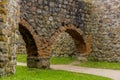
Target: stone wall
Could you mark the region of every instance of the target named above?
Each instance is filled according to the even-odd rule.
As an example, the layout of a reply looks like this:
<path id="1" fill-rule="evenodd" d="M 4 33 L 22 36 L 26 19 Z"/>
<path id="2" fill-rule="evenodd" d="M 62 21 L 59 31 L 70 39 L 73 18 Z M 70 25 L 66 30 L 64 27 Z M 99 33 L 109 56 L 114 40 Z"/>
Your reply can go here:
<path id="1" fill-rule="evenodd" d="M 93 60 L 105 61 L 114 62 L 120 62 L 120 36 L 119 38 L 120 34 L 120 0 L 92 0 L 91 2 L 94 6 L 94 16 L 93 23 L 94 23 L 92 27 L 91 28 L 91 32 L 93 37 L 92 48 L 92 52 L 91 57 L 92 55 Z"/>
<path id="2" fill-rule="evenodd" d="M 58 36 L 61 32 L 67 32 L 72 37 L 75 42 L 77 48 L 77 52 L 87 54 L 91 52 L 90 45 L 91 41 L 87 39 L 91 36 L 90 35 L 88 32 L 89 30 L 87 24 L 90 24 L 90 19 L 87 19 L 91 16 L 89 16 L 91 13 L 91 4 L 81 0 L 68 0 L 64 1 L 60 0 L 31 0 L 33 1 L 27 0 L 20 0 L 20 7 L 21 5 L 20 14 L 21 12 L 20 20 L 21 18 L 20 23 L 19 30 L 20 32 L 23 36 L 23 38 L 26 44 L 26 46 L 28 57 L 28 63 L 35 62 L 35 57 L 39 59 L 42 57 L 46 58 L 50 58 L 50 54 L 52 54 L 51 49 L 51 47 Z M 41 63 L 42 59 L 37 61 L 39 62 L 39 64 Z M 64 45 L 62 44 L 58 45 L 60 46 Z M 66 45 L 68 44 L 66 43 L 65 43 Z M 76 52 L 71 52 L 74 53 Z M 38 64 L 37 62 L 36 64 Z M 47 63 L 46 65 L 48 65 Z M 28 36 L 25 36 L 26 35 Z M 34 60 L 31 60 L 32 59 Z M 29 64 L 28 65 L 29 67 Z"/>
<path id="3" fill-rule="evenodd" d="M 30 24 L 32 28 L 39 38 L 40 42 L 40 48 L 46 55 L 46 53 L 50 54 L 52 52 L 49 52 L 51 48 L 50 48 L 53 43 L 58 35 L 62 32 L 66 32 L 67 29 L 72 29 L 76 31 L 77 32 L 79 32 L 82 37 L 84 41 L 79 42 L 79 44 L 85 44 L 85 49 L 84 47 L 80 47 L 82 48 L 77 50 L 79 50 L 79 53 L 87 53 L 87 54 L 91 52 L 90 57 L 95 60 L 106 61 L 113 62 L 111 61 L 118 62 L 120 61 L 119 52 L 119 30 L 120 22 L 119 17 L 120 9 L 119 1 L 117 0 L 112 1 L 110 0 L 102 1 L 104 0 L 71 0 L 61 1 L 63 0 L 54 1 L 42 0 L 38 1 L 34 0 L 31 2 L 28 1 L 30 0 L 21 0 L 21 18 L 25 20 L 28 24 Z M 71 35 L 74 40 L 74 41 L 79 40 L 73 36 L 72 32 L 68 33 Z M 69 26 L 70 24 L 74 25 L 74 28 L 70 28 Z M 62 31 L 61 28 L 66 28 L 65 26 L 69 27 L 68 28 Z M 78 30 L 79 28 L 80 32 L 76 30 L 77 28 Z M 83 33 L 84 34 L 81 34 L 81 30 Z M 75 42 L 76 44 L 78 43 L 76 42 Z M 76 36 L 79 37 L 81 36 Z M 68 43 L 63 43 L 66 44 Z M 63 45 L 62 43 L 61 46 Z"/>
<path id="4" fill-rule="evenodd" d="M 75 46 L 69 47 L 75 50 L 74 51 L 70 50 L 69 49 L 70 53 L 78 53 L 78 55 L 87 55 L 87 57 L 90 53 L 90 58 L 94 60 L 114 62 L 120 62 L 120 48 L 119 50 L 120 44 L 120 39 L 119 35 L 120 29 L 120 1 L 118 0 L 64 0 L 18 0 L 5 0 L 0 0 L 0 75 L 8 74 L 11 73 L 15 73 L 16 57 L 16 55 L 15 57 L 17 42 L 16 44 L 17 36 L 16 34 L 18 30 L 19 30 L 26 44 L 27 58 L 27 63 L 28 67 L 43 68 L 49 68 L 50 64 L 49 60 L 52 53 L 53 52 L 57 50 L 52 50 L 51 46 L 53 46 L 59 44 L 59 46 L 65 45 L 65 47 L 69 46 L 68 42 L 70 41 L 70 44 L 72 44 Z M 64 33 L 69 34 L 68 38 L 59 41 L 60 40 L 58 40 L 62 33 Z M 65 36 L 67 35 L 63 35 L 63 39 Z M 20 10 L 19 9 L 19 4 L 20 6 Z M 20 12 L 20 16 L 19 17 L 19 12 Z M 65 42 L 63 44 L 62 41 L 63 41 Z M 67 48 L 65 49 L 67 52 Z M 18 26 L 19 23 L 19 28 Z"/>
<path id="5" fill-rule="evenodd" d="M 22 37 L 19 32 L 20 31 L 17 31 L 16 36 L 17 36 L 16 39 L 16 45 L 17 43 L 16 50 L 16 54 L 26 54 L 27 53 L 26 50 L 25 43 Z"/>
<path id="6" fill-rule="evenodd" d="M 79 33 L 81 33 L 78 31 L 82 31 L 84 33 L 82 34 L 77 34 L 80 35 L 83 37 L 85 43 L 88 43 L 87 38 L 89 34 L 88 32 L 89 30 L 87 25 L 90 20 L 91 19 L 86 19 L 90 17 L 89 14 L 91 13 L 89 7 L 92 5 L 84 1 L 80 0 L 65 0 L 67 1 L 57 0 L 52 1 L 46 0 L 31 0 L 33 1 L 25 0 L 21 0 L 21 19 L 28 23 L 30 25 L 31 25 L 30 27 L 35 33 L 37 35 L 40 42 L 40 44 L 39 46 L 42 51 L 47 54 L 51 52 L 49 52 L 50 47 L 53 43 L 56 38 L 56 36 L 55 35 L 60 33 L 60 28 L 65 26 L 66 25 L 74 25 L 74 27 L 72 28 L 67 28 L 66 30 L 72 29 Z M 75 40 L 80 41 L 78 40 L 73 37 Z M 76 31 L 75 29 L 80 29 Z M 88 53 L 90 51 L 89 49 Z"/>
<path id="7" fill-rule="evenodd" d="M 51 48 L 51 54 L 52 52 L 51 56 L 55 56 L 62 57 L 60 56 L 64 57 L 63 56 L 67 57 L 70 56 L 71 57 L 76 55 L 75 51 L 76 52 L 77 52 L 76 49 L 75 43 L 71 36 L 67 33 L 65 32 L 60 33 L 59 35 L 56 39 Z M 62 45 L 61 46 L 61 44 L 62 44 Z"/>
<path id="8" fill-rule="evenodd" d="M 0 0 L 0 33 L 1 31 L 0 36 L 0 76 L 3 75 L 13 73 L 15 73 L 16 57 L 15 52 L 16 54 L 15 49 L 15 36 L 14 34 L 18 26 L 19 14 L 19 7 L 17 3 L 17 0 L 16 1 L 12 0 Z"/>

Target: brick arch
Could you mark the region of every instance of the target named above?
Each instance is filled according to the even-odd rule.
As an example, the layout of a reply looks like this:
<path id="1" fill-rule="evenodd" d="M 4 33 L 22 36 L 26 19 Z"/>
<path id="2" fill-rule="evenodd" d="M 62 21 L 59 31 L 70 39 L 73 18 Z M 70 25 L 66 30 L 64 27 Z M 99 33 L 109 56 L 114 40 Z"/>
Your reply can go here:
<path id="1" fill-rule="evenodd" d="M 35 53 L 37 57 L 38 56 L 48 56 L 45 52 L 41 50 L 40 46 L 41 42 L 38 35 L 34 32 L 34 30 L 25 20 L 21 18 L 19 24 L 20 27 L 18 28 L 22 27 L 25 31 L 26 30 L 29 35 L 28 35 L 32 40 L 33 41 L 35 42 L 32 44 L 36 45 L 33 47 L 35 47 L 37 51 L 36 52 L 38 53 Z M 29 56 L 34 55 L 34 53 L 29 54 L 28 52 Z M 26 37 L 24 40 L 27 39 Z M 22 31 L 21 30 L 21 32 L 22 32 Z M 25 33 L 25 35 L 26 35 L 26 34 Z M 30 44 L 29 43 L 29 45 L 30 45 Z"/>
<path id="2" fill-rule="evenodd" d="M 18 29 L 22 36 L 24 41 L 25 41 L 26 45 L 27 55 L 27 65 L 28 67 L 37 68 L 49 68 L 49 54 L 46 53 L 42 50 L 41 50 L 40 46 L 41 42 L 38 35 L 35 33 L 33 28 L 31 28 L 33 27 L 29 25 L 24 19 L 20 19 L 19 25 L 19 29 Z"/>
<path id="3" fill-rule="evenodd" d="M 79 28 L 75 27 L 74 25 L 70 24 L 71 25 L 66 25 L 62 27 L 61 27 L 57 30 L 56 31 L 54 35 L 51 40 L 54 42 L 54 41 L 58 35 L 62 32 L 66 32 L 69 33 L 69 34 L 73 39 L 76 45 L 77 51 L 77 52 L 81 54 L 85 54 L 88 55 L 91 51 L 91 44 L 90 46 L 91 42 L 91 35 L 85 35 L 83 31 Z"/>
<path id="4" fill-rule="evenodd" d="M 35 39 L 33 37 L 33 36 L 29 30 L 27 28 L 21 24 L 19 24 L 19 32 L 20 32 L 22 36 L 24 41 L 25 41 L 26 44 L 27 56 L 37 56 L 38 54 L 37 50 L 38 51 L 35 41 Z"/>

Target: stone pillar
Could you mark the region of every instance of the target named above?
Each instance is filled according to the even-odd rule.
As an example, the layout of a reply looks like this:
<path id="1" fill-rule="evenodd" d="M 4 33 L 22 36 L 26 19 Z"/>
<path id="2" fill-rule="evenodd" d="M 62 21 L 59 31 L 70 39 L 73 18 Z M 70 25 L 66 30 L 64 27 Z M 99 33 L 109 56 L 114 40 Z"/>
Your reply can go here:
<path id="1" fill-rule="evenodd" d="M 15 71 L 16 61 L 16 54 L 15 50 L 16 52 L 15 48 L 16 44 L 15 46 L 15 33 L 18 26 L 19 11 L 18 0 L 0 0 L 0 29 L 1 27 L 0 32 L 1 32 L 0 35 L 0 76 L 8 74 L 15 73 L 16 69 Z"/>
<path id="2" fill-rule="evenodd" d="M 7 44 L 5 43 L 7 43 L 7 39 L 3 33 L 5 27 L 6 27 L 5 23 L 6 19 L 6 8 L 5 4 L 6 6 L 6 2 L 7 1 L 3 0 L 1 1 L 0 2 L 0 76 L 5 74 L 6 72 L 6 67 L 7 69 L 6 64 L 7 61 L 8 63 L 8 59 L 7 48 L 6 49 Z"/>
<path id="3" fill-rule="evenodd" d="M 48 58 L 46 57 L 27 57 L 27 66 L 30 68 L 41 68 L 46 69 L 50 68 L 50 61 L 49 63 L 50 59 L 48 56 Z"/>

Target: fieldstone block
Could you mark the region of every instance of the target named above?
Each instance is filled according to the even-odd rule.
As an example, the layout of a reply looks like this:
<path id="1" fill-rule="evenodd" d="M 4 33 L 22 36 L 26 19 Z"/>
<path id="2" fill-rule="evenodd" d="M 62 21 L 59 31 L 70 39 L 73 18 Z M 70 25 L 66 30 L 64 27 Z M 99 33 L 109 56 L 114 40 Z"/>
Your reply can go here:
<path id="1" fill-rule="evenodd" d="M 27 66 L 30 68 L 38 68 L 49 69 L 50 68 L 50 64 L 49 60 L 50 58 L 36 57 L 27 57 Z"/>

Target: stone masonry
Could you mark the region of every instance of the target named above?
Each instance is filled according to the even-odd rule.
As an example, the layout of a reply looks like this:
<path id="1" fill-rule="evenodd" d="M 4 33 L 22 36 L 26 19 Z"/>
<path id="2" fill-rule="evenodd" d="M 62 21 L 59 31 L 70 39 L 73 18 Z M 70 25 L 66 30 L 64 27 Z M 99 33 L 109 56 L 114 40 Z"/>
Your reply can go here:
<path id="1" fill-rule="evenodd" d="M 16 39 L 17 41 L 16 36 L 15 34 L 19 31 L 26 45 L 27 57 L 27 63 L 28 67 L 41 68 L 49 68 L 50 63 L 49 60 L 51 55 L 55 52 L 59 53 L 63 53 L 70 52 L 66 54 L 78 53 L 76 54 L 80 56 L 83 55 L 90 57 L 90 59 L 94 60 L 114 62 L 120 62 L 120 39 L 119 35 L 120 31 L 120 1 L 118 0 L 0 0 L 0 75 L 8 74 L 11 73 L 15 73 L 16 57 L 15 55 L 16 51 L 16 44 L 17 46 Z M 59 47 L 62 46 L 60 52 L 58 48 Z M 56 48 L 53 47 L 57 45 L 58 47 Z"/>
<path id="2" fill-rule="evenodd" d="M 88 15 L 87 17 L 84 13 L 88 14 L 87 13 L 89 10 L 88 6 L 90 6 L 90 4 L 86 2 L 77 0 L 65 0 L 67 1 L 59 0 L 31 0 L 33 1 L 27 0 L 20 0 L 20 7 L 21 5 L 20 12 L 21 12 L 20 17 L 19 30 L 26 44 L 27 54 L 28 54 L 27 61 L 29 67 L 41 67 L 40 65 L 43 63 L 48 62 L 50 61 L 43 61 L 45 60 L 49 60 L 50 57 L 52 53 L 51 47 L 54 43 L 59 34 L 63 32 L 67 32 L 73 39 L 76 45 L 77 51 L 80 54 L 89 54 L 90 50 L 91 51 L 90 47 L 91 41 L 87 41 L 89 40 L 86 38 L 90 38 L 90 36 L 92 36 L 87 33 L 88 32 L 86 24 L 88 20 L 86 18 L 90 16 Z M 43 68 L 44 67 L 49 65 L 49 62 L 48 64 L 44 64 Z M 63 45 L 63 43 L 59 45 Z M 65 48 L 64 46 L 63 48 Z M 74 50 L 70 50 L 72 51 Z M 73 53 L 75 52 L 71 52 Z M 66 44 L 67 46 L 67 43 Z"/>
<path id="3" fill-rule="evenodd" d="M 94 4 L 94 18 L 92 23 L 94 23 L 92 27 L 91 26 L 91 31 L 90 31 L 92 35 L 92 51 L 91 56 L 93 59 L 94 60 L 102 61 L 115 62 L 120 62 L 120 0 L 92 0 L 91 2 L 93 6 Z"/>
<path id="4" fill-rule="evenodd" d="M 7 74 L 14 73 L 15 73 L 16 58 L 15 43 L 16 39 L 15 41 L 15 33 L 18 27 L 19 19 L 19 14 L 20 10 L 19 12 L 18 0 L 0 0 L 0 76 Z"/>

